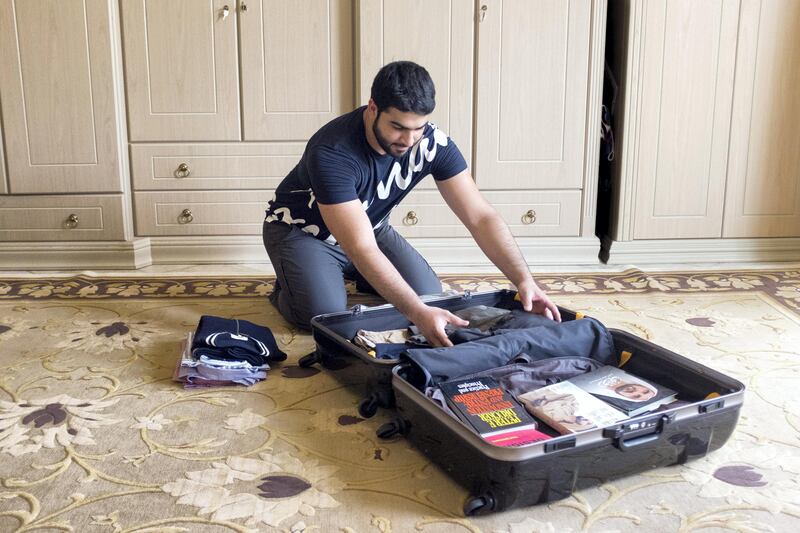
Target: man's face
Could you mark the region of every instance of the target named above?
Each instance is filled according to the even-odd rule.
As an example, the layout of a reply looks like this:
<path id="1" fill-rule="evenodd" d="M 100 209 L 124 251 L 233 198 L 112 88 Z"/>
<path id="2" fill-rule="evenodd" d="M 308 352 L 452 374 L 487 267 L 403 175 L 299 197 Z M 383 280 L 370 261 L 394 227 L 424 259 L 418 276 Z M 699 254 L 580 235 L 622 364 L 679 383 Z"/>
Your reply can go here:
<path id="1" fill-rule="evenodd" d="M 391 106 L 382 111 L 378 111 L 372 129 L 377 142 L 385 152 L 395 157 L 400 157 L 416 144 L 421 138 L 428 119 L 428 115 L 421 115 L 411 112 L 402 112 Z"/>
<path id="2" fill-rule="evenodd" d="M 615 392 L 633 401 L 644 401 L 650 399 L 655 395 L 656 392 L 640 384 L 627 384 L 617 388 Z"/>

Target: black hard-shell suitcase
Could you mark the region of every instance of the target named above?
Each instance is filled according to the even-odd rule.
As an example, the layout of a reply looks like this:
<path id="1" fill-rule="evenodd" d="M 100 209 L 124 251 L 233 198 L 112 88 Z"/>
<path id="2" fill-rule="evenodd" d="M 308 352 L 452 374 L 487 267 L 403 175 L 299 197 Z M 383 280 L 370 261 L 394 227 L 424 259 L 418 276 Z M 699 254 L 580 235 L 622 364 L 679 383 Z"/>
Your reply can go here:
<path id="1" fill-rule="evenodd" d="M 464 507 L 465 515 L 480 514 L 565 498 L 576 490 L 618 477 L 693 460 L 721 447 L 731 435 L 736 425 L 744 396 L 744 385 L 720 373 L 623 331 L 610 329 L 617 353 L 628 352 L 631 356 L 624 365 L 624 370 L 678 391 L 677 406 L 637 416 L 610 426 L 554 438 L 519 448 L 499 447 L 488 443 L 461 422 L 448 414 L 412 384 L 410 367 L 397 360 L 376 360 L 349 341 L 359 329 L 382 330 L 401 328 L 409 325 L 408 320 L 390 305 L 316 317 L 311 323 L 318 353 L 307 360 L 335 368 L 340 367 L 343 357 L 358 363 L 347 366 L 348 379 L 354 371 L 361 372 L 367 384 L 367 404 L 372 412 L 372 401 L 396 408 L 396 417 L 377 431 L 382 439 L 402 434 L 471 493 Z M 473 305 L 518 308 L 514 292 L 506 290 L 437 299 L 427 303 L 454 311 Z M 576 320 L 575 313 L 561 309 L 563 320 Z"/>

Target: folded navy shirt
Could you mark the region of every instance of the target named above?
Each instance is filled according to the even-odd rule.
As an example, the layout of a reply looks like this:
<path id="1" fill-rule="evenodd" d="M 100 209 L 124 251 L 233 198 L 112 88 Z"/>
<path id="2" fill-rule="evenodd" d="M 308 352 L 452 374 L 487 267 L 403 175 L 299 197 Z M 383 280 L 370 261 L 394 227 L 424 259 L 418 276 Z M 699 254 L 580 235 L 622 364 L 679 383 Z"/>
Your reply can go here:
<path id="1" fill-rule="evenodd" d="M 244 360 L 255 366 L 259 366 L 274 361 L 284 361 L 288 356 L 279 348 L 272 332 L 267 328 L 242 319 L 228 319 L 204 314 L 200 319 L 193 338 L 192 347 L 192 355 L 196 357 L 205 355 L 216 358 L 234 360 Z"/>
<path id="2" fill-rule="evenodd" d="M 598 320 L 587 318 L 559 323 L 545 318 L 538 326 L 516 329 L 495 329 L 492 335 L 449 347 L 433 348 L 409 348 L 401 354 L 401 359 L 416 367 L 415 373 L 424 376 L 422 386 L 430 386 L 462 376 L 479 372 L 505 365 L 523 355 L 528 362 L 556 357 L 586 357 L 604 364 L 617 365 L 612 335 Z M 498 326 L 510 325 L 506 323 Z"/>
<path id="3" fill-rule="evenodd" d="M 491 315 L 489 320 L 478 322 L 478 326 L 469 326 L 465 328 L 456 327 L 449 324 L 445 325 L 445 332 L 451 342 L 456 345 L 504 333 L 510 330 L 523 329 L 538 327 L 557 327 L 560 323 L 541 315 L 518 309 L 500 313 L 496 312 Z M 412 324 L 408 329 L 412 334 L 406 342 L 409 347 L 431 347 L 426 338 L 421 334 L 416 326 Z M 456 315 L 466 319 L 474 319 L 474 315 L 456 312 Z M 483 307 L 488 310 L 502 311 L 498 309 Z M 478 309 L 476 308 L 468 308 L 467 310 Z"/>

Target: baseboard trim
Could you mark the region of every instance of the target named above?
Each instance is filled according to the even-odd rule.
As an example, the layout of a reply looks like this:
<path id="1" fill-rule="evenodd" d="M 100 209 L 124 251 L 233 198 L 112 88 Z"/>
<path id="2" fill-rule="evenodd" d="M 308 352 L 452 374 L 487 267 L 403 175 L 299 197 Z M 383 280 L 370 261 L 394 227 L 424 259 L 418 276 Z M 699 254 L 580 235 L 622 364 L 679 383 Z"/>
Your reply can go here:
<path id="1" fill-rule="evenodd" d="M 170 237 L 150 237 L 154 264 L 207 264 L 230 263 L 246 263 L 250 264 L 269 263 L 262 239 L 260 235 L 246 235 L 242 236 L 192 236 Z"/>
<path id="2" fill-rule="evenodd" d="M 46 270 L 135 269 L 158 264 L 264 264 L 264 273 L 272 272 L 260 236 L 241 236 L 169 237 L 137 238 L 131 241 L 41 242 L 0 242 L 0 270 Z M 607 265 L 632 265 L 699 263 L 771 263 L 800 261 L 800 238 L 755 238 L 751 239 L 679 239 L 620 241 L 604 240 L 603 249 L 608 251 Z M 519 238 L 517 242 L 529 266 L 599 265 L 598 253 L 601 247 L 595 237 Z M 430 238 L 409 240 L 439 273 L 496 272 L 495 268 L 470 238 Z"/>
<path id="3" fill-rule="evenodd" d="M 111 269 L 138 269 L 152 264 L 150 239 L 146 238 L 138 238 L 131 241 L 79 241 L 61 242 L 57 241 L 47 242 L 0 242 L 0 270 L 44 270 L 48 269 L 61 270 Z"/>
<path id="4" fill-rule="evenodd" d="M 151 237 L 153 264 L 254 263 L 269 263 L 268 258 L 260 236 L 249 236 L 227 237 L 210 236 L 206 237 Z M 596 237 L 586 238 L 581 237 L 559 238 L 521 238 L 516 241 L 529 265 L 577 265 L 598 264 L 599 241 Z M 431 238 L 427 239 L 409 239 L 409 243 L 417 249 L 437 271 L 455 271 L 467 273 L 472 270 L 484 272 L 497 270 L 471 238 Z"/>
<path id="5" fill-rule="evenodd" d="M 600 249 L 600 243 L 596 237 L 557 237 L 537 238 L 529 237 L 527 238 L 517 238 L 516 242 L 529 266 L 560 265 L 590 265 L 599 264 L 598 253 Z M 471 238 L 451 238 L 447 239 L 408 239 L 410 243 L 422 254 L 437 271 L 470 272 L 487 272 L 496 270 L 496 268 Z"/>
<path id="6" fill-rule="evenodd" d="M 129 242 L 92 242 L 0 243 L 0 269 L 13 270 L 49 269 L 70 270 L 99 269 L 135 269 L 152 265 L 180 264 L 184 265 L 233 263 L 242 264 L 265 264 L 265 272 L 272 271 L 261 236 L 239 236 L 157 237 L 139 238 Z M 560 265 L 589 265 L 598 264 L 599 241 L 594 237 L 548 237 L 544 238 L 520 238 L 516 241 L 529 266 Z M 425 257 L 437 272 L 496 272 L 497 270 L 471 238 L 430 238 L 408 240 Z"/>
<path id="7" fill-rule="evenodd" d="M 607 264 L 612 265 L 634 264 L 641 265 L 657 263 L 702 263 L 719 262 L 723 263 L 736 262 L 780 262 L 800 260 L 800 238 L 743 238 L 739 239 L 679 239 L 616 241 L 604 242 L 604 249 L 608 249 Z"/>

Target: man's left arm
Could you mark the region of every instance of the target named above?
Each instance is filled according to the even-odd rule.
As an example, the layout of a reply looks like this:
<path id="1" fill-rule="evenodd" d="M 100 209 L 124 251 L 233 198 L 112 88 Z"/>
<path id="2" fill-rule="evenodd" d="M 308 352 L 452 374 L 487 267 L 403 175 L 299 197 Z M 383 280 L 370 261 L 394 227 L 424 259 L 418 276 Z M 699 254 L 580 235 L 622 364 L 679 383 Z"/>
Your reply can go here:
<path id="1" fill-rule="evenodd" d="M 561 317 L 557 307 L 534 281 L 526 263 L 506 223 L 485 199 L 477 187 L 467 169 L 451 178 L 437 181 L 437 186 L 445 201 L 470 232 L 480 248 L 487 256 L 516 287 L 524 309 L 560 321 Z"/>

